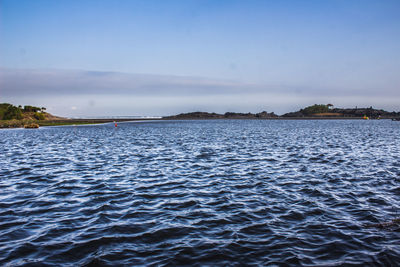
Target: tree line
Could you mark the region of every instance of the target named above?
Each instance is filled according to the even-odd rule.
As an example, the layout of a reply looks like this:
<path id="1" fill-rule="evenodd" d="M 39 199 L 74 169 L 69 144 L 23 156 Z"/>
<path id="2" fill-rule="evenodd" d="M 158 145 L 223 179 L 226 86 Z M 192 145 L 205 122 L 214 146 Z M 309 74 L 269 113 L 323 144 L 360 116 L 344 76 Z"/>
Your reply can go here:
<path id="1" fill-rule="evenodd" d="M 20 120 L 24 118 L 24 114 L 32 114 L 33 117 L 38 120 L 43 120 L 45 119 L 45 115 L 44 113 L 46 109 L 45 107 L 38 107 L 27 105 L 26 104 L 23 108 L 21 105 L 17 106 L 7 103 L 1 103 L 0 106 L 0 120 L 11 120 L 13 119 Z"/>

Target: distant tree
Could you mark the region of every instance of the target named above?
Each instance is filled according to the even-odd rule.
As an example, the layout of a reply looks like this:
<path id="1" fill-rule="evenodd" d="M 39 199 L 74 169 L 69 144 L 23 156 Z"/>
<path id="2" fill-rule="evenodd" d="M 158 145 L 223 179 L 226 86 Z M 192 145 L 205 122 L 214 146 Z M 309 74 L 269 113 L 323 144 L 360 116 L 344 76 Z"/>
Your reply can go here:
<path id="1" fill-rule="evenodd" d="M 24 107 L 24 112 L 37 112 L 41 110 L 41 108 L 27 105 L 25 106 Z"/>
<path id="2" fill-rule="evenodd" d="M 0 118 L 2 121 L 3 117 L 3 116 L 7 109 L 11 104 L 7 103 L 0 103 Z"/>
<path id="3" fill-rule="evenodd" d="M 6 120 L 17 119 L 19 120 L 23 118 L 21 109 L 18 108 L 18 107 L 11 105 L 9 105 L 6 110 L 5 110 L 3 114 L 3 118 L 1 119 Z"/>
<path id="4" fill-rule="evenodd" d="M 324 113 L 329 112 L 329 108 L 328 105 L 319 104 L 314 104 L 313 106 L 309 106 L 299 111 L 305 115 L 311 115 L 319 113 Z"/>

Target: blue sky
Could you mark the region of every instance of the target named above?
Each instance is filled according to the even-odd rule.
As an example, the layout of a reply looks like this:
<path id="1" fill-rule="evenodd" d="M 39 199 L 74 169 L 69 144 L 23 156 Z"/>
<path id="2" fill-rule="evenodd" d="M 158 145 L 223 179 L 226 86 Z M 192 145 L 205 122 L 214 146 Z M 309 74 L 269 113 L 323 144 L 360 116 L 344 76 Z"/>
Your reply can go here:
<path id="1" fill-rule="evenodd" d="M 51 112 L 65 116 L 117 115 L 161 115 L 198 110 L 222 112 L 229 111 L 257 111 L 266 110 L 282 113 L 310 104 L 331 102 L 338 106 L 372 106 L 399 111 L 400 85 L 400 1 L 339 0 L 323 1 L 205 1 L 150 1 L 77 1 L 46 1 L 0 0 L 0 102 L 12 102 L 16 104 L 35 104 L 48 107 Z"/>

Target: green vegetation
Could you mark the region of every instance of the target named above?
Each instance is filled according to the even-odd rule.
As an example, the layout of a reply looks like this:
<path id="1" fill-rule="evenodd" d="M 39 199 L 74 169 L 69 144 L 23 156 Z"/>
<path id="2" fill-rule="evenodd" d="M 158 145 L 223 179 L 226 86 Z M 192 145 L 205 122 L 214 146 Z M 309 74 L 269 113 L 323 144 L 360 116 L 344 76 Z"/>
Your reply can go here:
<path id="1" fill-rule="evenodd" d="M 330 111 L 328 105 L 320 104 L 314 104 L 313 106 L 309 106 L 299 111 L 305 115 L 311 115 L 319 113 L 326 113 Z"/>
<path id="2" fill-rule="evenodd" d="M 7 103 L 0 103 L 0 128 L 8 128 L 25 127 L 29 127 L 33 128 L 33 125 L 38 125 L 37 121 L 44 121 L 48 119 L 47 116 L 52 116 L 45 112 L 46 108 L 42 107 L 41 108 L 33 106 L 28 105 L 23 107 L 21 106 L 15 106 L 11 104 Z"/>
<path id="3" fill-rule="evenodd" d="M 95 120 L 97 119 L 81 120 L 83 119 L 74 120 L 58 117 L 45 112 L 46 108 L 42 107 L 38 107 L 27 105 L 23 107 L 21 106 L 15 106 L 11 104 L 7 103 L 0 103 L 0 128 L 37 128 L 41 126 L 55 126 L 72 125 L 99 124 L 103 123 L 112 122 L 112 119 L 103 119 Z"/>
<path id="4" fill-rule="evenodd" d="M 365 108 L 357 108 L 359 107 L 351 108 L 334 108 L 332 104 L 316 104 L 299 110 L 295 112 L 290 112 L 282 115 L 281 117 L 286 118 L 349 118 L 357 118 L 362 119 L 365 115 L 371 119 L 379 119 L 400 118 L 400 112 L 390 112 L 380 109 L 374 109 L 373 107 Z"/>
<path id="5" fill-rule="evenodd" d="M 21 108 L 17 107 L 7 103 L 3 103 L 1 104 L 0 105 L 0 119 L 3 120 L 10 120 L 14 119 L 21 120 L 23 117 Z"/>
<path id="6" fill-rule="evenodd" d="M 42 108 L 27 105 L 22 108 L 22 106 L 18 106 L 18 107 L 8 103 L 1 103 L 0 106 L 0 120 L 20 120 L 24 119 L 39 120 L 45 120 L 46 118 L 46 113 L 44 112 L 47 108 L 41 107 Z"/>
<path id="7" fill-rule="evenodd" d="M 40 120 L 45 120 L 45 116 L 44 113 L 35 112 L 34 115 L 33 115 L 35 119 Z"/>
<path id="8" fill-rule="evenodd" d="M 42 111 L 42 108 L 32 106 L 26 105 L 26 107 L 25 105 L 23 109 L 24 111 L 25 112 L 35 112 Z"/>

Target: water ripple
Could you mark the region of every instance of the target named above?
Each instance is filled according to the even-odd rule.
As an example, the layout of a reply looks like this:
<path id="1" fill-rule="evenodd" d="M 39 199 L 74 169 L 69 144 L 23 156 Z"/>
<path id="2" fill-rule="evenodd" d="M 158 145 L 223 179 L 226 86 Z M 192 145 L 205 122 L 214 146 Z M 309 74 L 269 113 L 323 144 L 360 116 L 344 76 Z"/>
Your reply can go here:
<path id="1" fill-rule="evenodd" d="M 391 222 L 389 228 L 373 227 L 400 217 L 400 124 L 388 121 L 262 121 L 221 120 L 217 121 L 190 121 L 142 123 L 121 123 L 117 129 L 112 125 L 42 128 L 38 130 L 0 130 L 0 264 L 8 266 L 39 266 L 192 265 L 196 266 L 213 265 L 309 265 L 313 266 L 346 265 L 375 265 L 396 266 L 400 260 L 400 226 Z"/>

